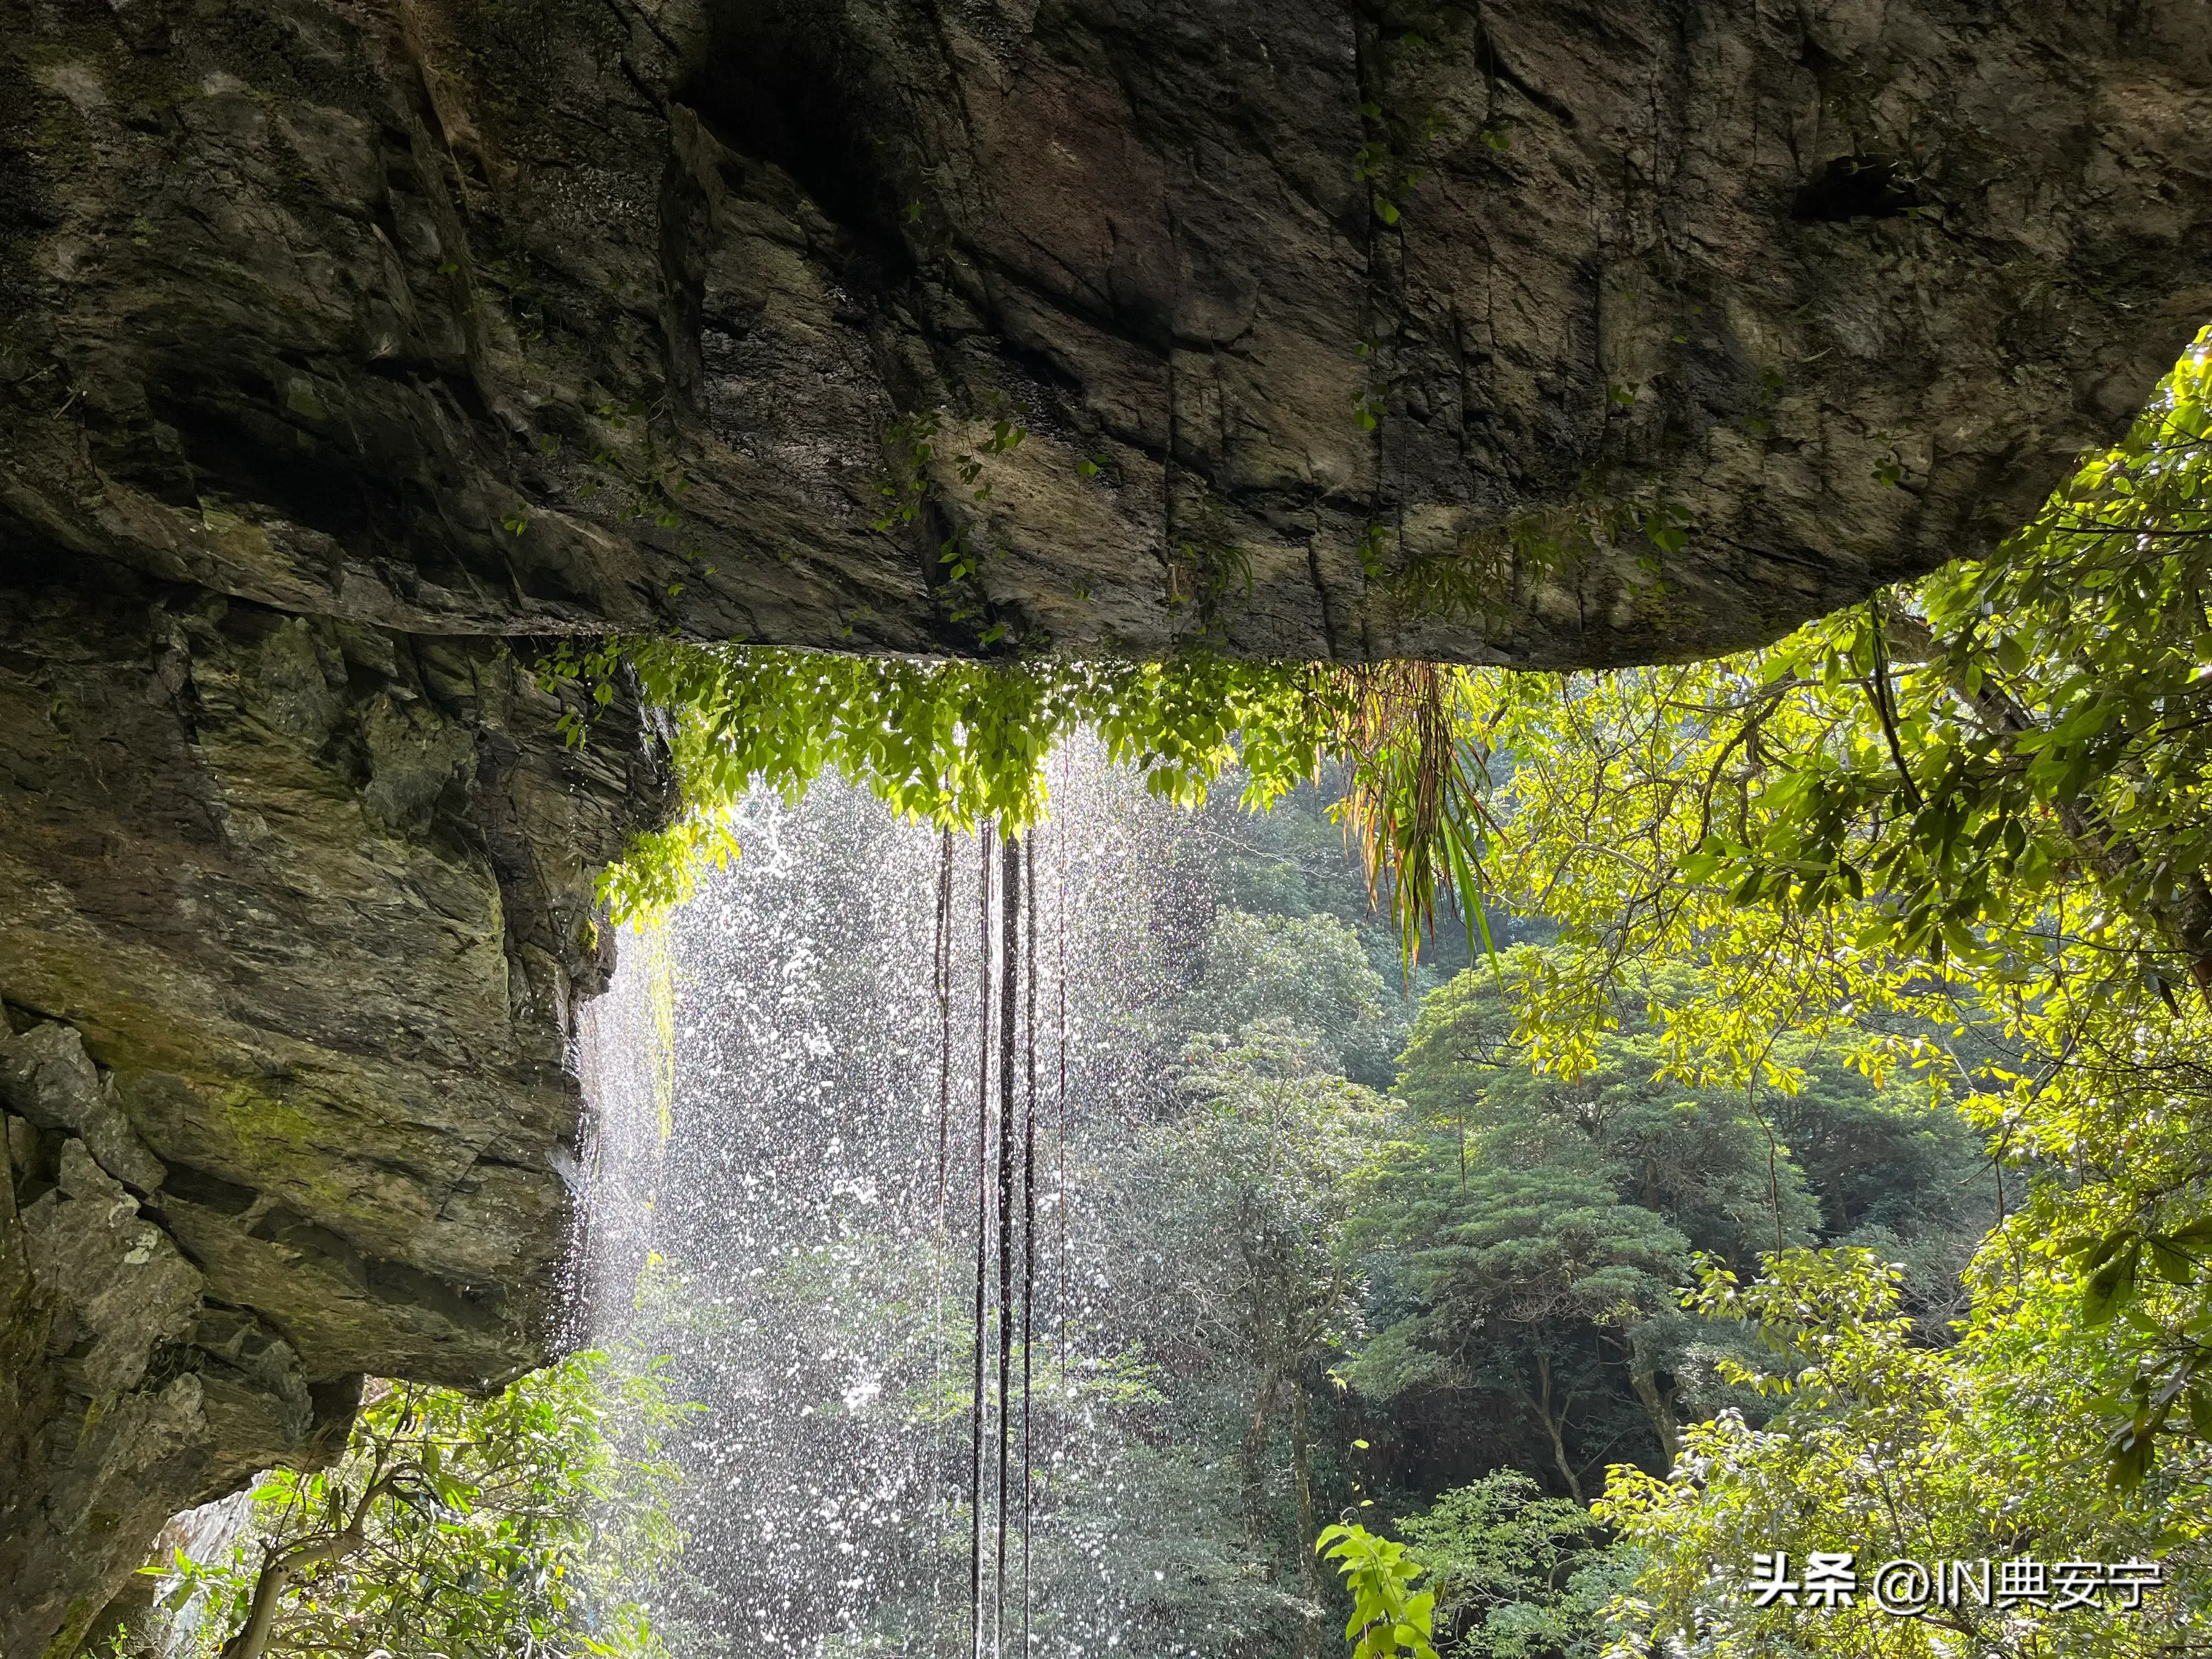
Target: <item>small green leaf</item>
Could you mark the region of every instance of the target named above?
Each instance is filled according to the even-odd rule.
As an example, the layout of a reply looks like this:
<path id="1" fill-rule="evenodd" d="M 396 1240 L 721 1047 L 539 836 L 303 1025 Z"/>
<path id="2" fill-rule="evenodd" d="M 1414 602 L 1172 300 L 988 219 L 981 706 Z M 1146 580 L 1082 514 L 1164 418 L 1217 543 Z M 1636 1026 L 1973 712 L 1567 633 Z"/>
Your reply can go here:
<path id="1" fill-rule="evenodd" d="M 2128 1233 L 2123 1231 L 2112 1233 L 2096 1243 L 2083 1265 L 2083 1271 L 2093 1272 L 2100 1267 L 2113 1256 L 2128 1240 Z"/>
<path id="2" fill-rule="evenodd" d="M 2166 1239 L 2154 1237 L 2149 1241 L 2154 1266 L 2159 1273 L 2169 1282 L 2177 1285 L 2185 1285 L 2190 1283 L 2194 1275 L 2197 1264 L 2193 1258 Z"/>
<path id="3" fill-rule="evenodd" d="M 2209 1388 L 2203 1378 L 2195 1380 L 2188 1393 L 2188 1410 L 2191 1425 L 2199 1437 L 2212 1442 L 2212 1388 Z"/>
<path id="4" fill-rule="evenodd" d="M 2109 1478 L 2114 1488 L 2124 1494 L 2132 1492 L 2141 1485 L 2153 1462 L 2154 1445 L 2154 1437 L 2147 1433 L 2124 1433 L 2112 1454 L 2109 1467 Z"/>
<path id="5" fill-rule="evenodd" d="M 2094 1274 L 2084 1290 L 2081 1313 L 2083 1325 L 2093 1328 L 2108 1324 L 2132 1297 L 2142 1246 L 2136 1242 Z"/>

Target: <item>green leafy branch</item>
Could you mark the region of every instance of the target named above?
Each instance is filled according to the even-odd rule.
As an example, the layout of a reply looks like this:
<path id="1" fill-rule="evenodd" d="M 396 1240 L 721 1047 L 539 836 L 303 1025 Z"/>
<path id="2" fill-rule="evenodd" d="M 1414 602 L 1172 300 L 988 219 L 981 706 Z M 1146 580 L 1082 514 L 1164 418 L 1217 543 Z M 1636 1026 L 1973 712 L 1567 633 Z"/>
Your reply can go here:
<path id="1" fill-rule="evenodd" d="M 625 656 L 624 642 L 612 638 L 580 641 L 562 638 L 533 664 L 529 671 L 540 690 L 561 702 L 563 708 L 554 726 L 567 748 L 581 748 L 587 740 L 590 729 L 615 699 Z M 585 707 L 571 707 L 570 691 L 581 692 Z"/>
<path id="2" fill-rule="evenodd" d="M 1425 175 L 1425 169 L 1408 164 L 1402 154 L 1418 139 L 1433 139 L 1440 125 L 1432 112 L 1414 120 L 1386 108 L 1382 84 L 1384 77 L 1379 67 L 1373 75 L 1374 94 L 1362 100 L 1358 110 L 1368 136 L 1353 155 L 1353 179 L 1367 186 L 1371 210 L 1384 225 L 1395 227 L 1401 221 L 1403 203 Z M 1389 41 L 1402 54 L 1425 52 L 1430 44 L 1422 33 L 1407 29 Z"/>
<path id="3" fill-rule="evenodd" d="M 1400 202 L 1419 185 L 1426 170 L 1401 165 L 1388 141 L 1377 139 L 1364 143 L 1355 151 L 1353 177 L 1369 186 L 1371 210 L 1385 225 L 1396 226 L 1402 216 Z M 1383 114 L 1379 106 L 1370 103 L 1361 105 L 1361 114 L 1371 121 L 1379 121 Z"/>
<path id="4" fill-rule="evenodd" d="M 1137 768 L 1152 794 L 1194 805 L 1232 764 L 1243 767 L 1246 806 L 1261 811 L 1334 759 L 1351 763 L 1353 779 L 1340 818 L 1369 860 L 1376 902 L 1391 914 L 1409 959 L 1448 896 L 1486 947 L 1483 778 L 1462 700 L 1465 671 L 1442 665 L 1310 665 L 1235 661 L 1195 647 L 1163 663 L 927 660 L 648 641 L 628 642 L 627 657 L 646 700 L 674 717 L 672 752 L 686 812 L 672 829 L 641 837 L 602 878 L 601 892 L 618 921 L 657 911 L 689 894 L 698 862 L 735 856 L 726 814 L 750 788 L 764 787 L 795 799 L 827 769 L 870 789 L 902 815 L 962 830 L 989 817 L 1019 834 L 1047 811 L 1044 762 L 1060 738 L 1079 724 L 1097 731 L 1111 761 Z"/>
<path id="5" fill-rule="evenodd" d="M 2104 1447 L 2112 1485 L 2122 1492 L 2136 1490 L 2155 1464 L 2159 1436 L 2178 1431 L 2212 1443 L 2212 1309 L 2198 1299 L 2177 1321 L 2161 1319 L 2145 1304 L 2144 1267 L 2166 1285 L 2185 1291 L 2195 1283 L 2212 1249 L 2212 1218 L 2201 1217 L 2165 1231 L 2138 1224 L 2124 1225 L 2100 1238 L 2075 1238 L 2057 1246 L 2060 1256 L 2076 1261 L 2082 1281 L 2079 1319 L 2085 1330 L 2125 1324 L 2142 1340 L 2132 1377 L 2123 1392 L 2105 1396 L 2098 1402 L 2107 1419 L 2117 1419 Z"/>
<path id="6" fill-rule="evenodd" d="M 589 1652 L 610 1659 L 652 1659 L 663 1651 L 629 1589 L 679 1553 L 683 1540 L 667 1507 L 678 1474 L 662 1449 L 666 1437 L 692 1410 L 672 1401 L 661 1369 L 630 1370 L 595 1352 L 571 1357 L 485 1401 L 410 1384 L 391 1387 L 363 1407 L 343 1458 L 326 1471 L 273 1471 L 255 1488 L 253 1530 L 228 1558 L 202 1564 L 182 1553 L 141 1571 L 176 1580 L 173 1604 L 201 1593 L 216 1630 L 229 1630 L 222 1659 L 258 1659 L 264 1653 L 438 1650 L 457 1655 L 534 1651 Z"/>
<path id="7" fill-rule="evenodd" d="M 617 521 L 648 520 L 661 528 L 680 528 L 682 499 L 693 486 L 672 455 L 665 452 L 655 433 L 652 407 L 643 399 L 635 399 L 623 404 L 603 403 L 595 411 L 611 431 L 623 433 L 635 427 L 641 435 L 636 447 L 641 453 L 632 456 L 611 443 L 595 450 L 587 463 L 604 477 L 580 487 L 578 494 L 589 499 L 611 483 L 626 488 L 627 498 L 617 510 Z"/>
<path id="8" fill-rule="evenodd" d="M 919 523 L 945 492 L 934 471 L 941 442 L 942 418 L 938 411 L 927 410 L 901 417 L 884 430 L 886 474 L 877 488 L 884 509 L 871 525 L 878 533 Z M 951 597 L 949 616 L 956 622 L 981 622 L 978 642 L 988 647 L 1007 636 L 1009 625 L 994 617 L 980 580 L 981 557 L 968 523 L 957 521 L 936 548 Z M 1026 410 L 1018 404 L 994 417 L 990 433 L 970 451 L 956 452 L 950 462 L 969 500 L 978 505 L 989 501 L 994 486 L 982 480 L 987 458 L 1010 453 L 1027 438 Z"/>
<path id="9" fill-rule="evenodd" d="M 1178 538 L 1168 564 L 1167 604 L 1170 612 L 1194 615 L 1200 623 L 1195 638 L 1183 641 L 1185 649 L 1218 643 L 1220 601 L 1240 585 L 1249 597 L 1254 580 L 1249 552 L 1236 541 L 1227 517 L 1215 503 L 1206 500 L 1191 516 L 1188 534 Z"/>
<path id="10" fill-rule="evenodd" d="M 1364 579 L 1370 583 L 1380 583 L 1390 577 L 1390 568 L 1388 554 L 1393 538 L 1389 526 L 1371 522 L 1363 529 L 1356 541 L 1355 552 Z"/>
<path id="11" fill-rule="evenodd" d="M 1356 1523 L 1339 1523 L 1322 1529 L 1316 1543 L 1316 1553 L 1334 1562 L 1353 1598 L 1353 1612 L 1344 1630 L 1346 1639 L 1352 1642 L 1352 1659 L 1393 1659 L 1402 1654 L 1413 1659 L 1438 1659 L 1432 1644 L 1434 1593 L 1413 1591 L 1412 1585 L 1426 1570 L 1407 1556 L 1406 1546 L 1371 1533 Z"/>
<path id="12" fill-rule="evenodd" d="M 616 523 L 645 522 L 666 532 L 684 529 L 684 503 L 694 487 L 671 441 L 659 431 L 663 411 L 643 398 L 603 402 L 593 411 L 610 437 L 593 448 L 585 463 L 590 472 L 574 493 L 586 501 L 611 492 Z M 677 555 L 703 576 L 715 574 L 716 566 L 702 562 L 706 550 L 694 540 L 678 538 Z M 550 460 L 559 454 L 562 443 L 558 434 L 547 433 L 539 439 L 539 452 Z M 527 527 L 527 515 L 520 507 L 502 522 L 519 537 Z M 684 591 L 685 583 L 677 580 L 665 588 L 666 597 L 674 599 Z"/>

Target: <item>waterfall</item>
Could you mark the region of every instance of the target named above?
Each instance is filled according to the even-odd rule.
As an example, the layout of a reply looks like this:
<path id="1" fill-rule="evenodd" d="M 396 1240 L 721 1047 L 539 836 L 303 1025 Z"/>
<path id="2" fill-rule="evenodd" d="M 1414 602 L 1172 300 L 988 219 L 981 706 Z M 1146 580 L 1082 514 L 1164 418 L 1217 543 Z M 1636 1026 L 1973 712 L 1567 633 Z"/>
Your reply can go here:
<path id="1" fill-rule="evenodd" d="M 1168 856 L 1181 814 L 1148 798 L 1137 781 L 1080 749 L 1053 761 L 1054 816 L 1028 837 L 1019 934 L 1006 921 L 989 841 L 953 836 L 948 914 L 939 832 L 897 820 L 862 790 L 824 783 L 798 805 L 754 797 L 738 827 L 744 854 L 654 934 L 626 934 L 616 984 L 585 1015 L 582 1066 L 591 1109 L 585 1232 L 573 1278 L 582 1338 L 670 1359 L 678 1393 L 704 1407 L 678 1444 L 687 1546 L 682 1571 L 641 1590 L 678 1657 L 883 1652 L 959 1659 L 969 1644 L 970 1571 L 978 1574 L 981 1653 L 1054 1655 L 1143 1651 L 1166 1577 L 1133 1537 L 1159 1522 L 1128 1512 L 1150 1358 L 1139 1321 L 1118 1299 L 1117 1240 L 1098 1176 L 1164 1097 L 1165 1067 L 1146 1014 L 1176 990 L 1199 917 Z M 1036 1139 L 1009 1142 L 1017 1184 L 1002 1229 L 998 1133 L 1024 1134 L 1032 1042 L 1036 1078 Z M 1029 1256 L 1018 1235 L 1033 1200 L 1036 1253 L 1029 1345 L 1020 1341 Z M 1010 1385 L 1000 1393 L 1000 1285 L 1009 1290 Z M 1036 963 L 1034 1023 L 1024 975 L 1005 973 L 1008 945 Z M 1003 1412 L 1012 1462 L 1002 1511 L 995 1449 Z M 979 1351 L 973 1310 L 981 1259 L 987 1309 Z M 1034 1478 L 1024 1480 L 1024 1418 Z M 983 1409 L 970 1418 L 979 1363 Z"/>

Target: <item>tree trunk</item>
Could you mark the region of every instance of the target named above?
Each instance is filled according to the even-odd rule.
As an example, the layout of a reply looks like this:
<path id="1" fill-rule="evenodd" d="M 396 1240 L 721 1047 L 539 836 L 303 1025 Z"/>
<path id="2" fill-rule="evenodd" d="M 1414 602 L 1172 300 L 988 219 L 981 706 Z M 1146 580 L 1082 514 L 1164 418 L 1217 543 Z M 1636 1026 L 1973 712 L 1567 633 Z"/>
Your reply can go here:
<path id="1" fill-rule="evenodd" d="M 346 1527 L 325 1538 L 281 1550 L 272 1548 L 264 1552 L 264 1565 L 256 1579 L 246 1620 L 222 1646 L 218 1659 L 263 1659 L 274 1629 L 275 1618 L 283 1594 L 301 1572 L 313 1566 L 340 1561 L 359 1551 L 365 1542 L 365 1522 L 371 1507 L 384 1488 L 381 1480 L 369 1483 Z"/>
<path id="2" fill-rule="evenodd" d="M 1539 1353 L 1535 1360 L 1538 1385 L 1534 1393 L 1524 1393 L 1524 1400 L 1538 1415 L 1553 1448 L 1556 1468 L 1559 1471 L 1571 1495 L 1578 1503 L 1584 1501 L 1584 1495 L 1564 1443 L 1565 1409 L 1564 1401 L 1555 1414 L 1553 1407 L 1552 1369 L 1548 1357 Z"/>
<path id="3" fill-rule="evenodd" d="M 2184 957 L 2200 995 L 2212 1004 L 2212 890 L 2201 873 L 2189 876 L 2164 900 L 2152 895 L 2141 849 L 2112 830 L 2094 801 L 2083 793 L 2055 798 L 2051 809 L 2085 864 L 2108 889 L 2133 889 L 2140 895 L 2140 920 Z M 1949 677 L 1959 695 L 1975 710 L 1987 731 L 2006 738 L 2015 738 L 2036 728 L 2036 720 L 1999 690 L 1986 683 L 1970 687 L 1954 666 Z M 1881 619 L 1884 636 L 1901 647 L 1899 654 L 1923 663 L 1934 656 L 1936 644 L 1926 624 L 1909 616 L 1891 615 Z"/>
<path id="4" fill-rule="evenodd" d="M 1671 1470 L 1681 1457 L 1679 1426 L 1674 1407 L 1674 1389 L 1662 1389 L 1657 1382 L 1656 1365 L 1644 1342 L 1633 1334 L 1630 1335 L 1630 1376 L 1632 1388 L 1650 1420 L 1657 1441 Z"/>
<path id="5" fill-rule="evenodd" d="M 287 1554 L 272 1551 L 266 1558 L 255 1583 L 247 1618 L 240 1630 L 226 1641 L 220 1653 L 220 1659 L 260 1659 L 266 1649 L 278 1604 L 295 1575 L 295 1563 Z"/>
<path id="6" fill-rule="evenodd" d="M 1265 1456 L 1271 1436 L 1273 1413 L 1279 1382 L 1278 1370 L 1271 1364 L 1262 1369 L 1254 1397 L 1242 1450 L 1244 1508 L 1248 1536 L 1255 1541 L 1265 1534 Z"/>

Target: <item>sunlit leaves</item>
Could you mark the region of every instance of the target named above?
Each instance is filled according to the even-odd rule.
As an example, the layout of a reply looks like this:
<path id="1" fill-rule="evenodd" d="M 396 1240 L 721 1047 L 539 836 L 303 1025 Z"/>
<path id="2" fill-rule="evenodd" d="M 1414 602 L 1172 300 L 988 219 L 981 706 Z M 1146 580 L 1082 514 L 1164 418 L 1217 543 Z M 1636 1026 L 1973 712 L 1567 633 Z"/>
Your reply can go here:
<path id="1" fill-rule="evenodd" d="M 1322 1530 L 1316 1551 L 1335 1564 L 1353 1598 L 1354 1609 L 1344 1633 L 1352 1644 L 1352 1659 L 1395 1659 L 1402 1654 L 1412 1659 L 1438 1659 L 1431 1642 L 1435 1596 L 1431 1591 L 1414 1592 L 1411 1587 L 1425 1570 L 1408 1557 L 1404 1545 L 1377 1535 L 1356 1524 L 1337 1524 Z"/>
<path id="2" fill-rule="evenodd" d="M 735 854 L 721 817 L 751 787 L 796 797 L 827 769 L 868 788 L 902 815 L 963 830 L 988 818 L 1021 834 L 1048 811 L 1047 757 L 1070 731 L 1085 726 L 1103 741 L 1109 760 L 1134 768 L 1156 797 L 1194 805 L 1233 763 L 1242 769 L 1246 806 L 1263 810 L 1336 757 L 1353 763 L 1347 811 L 1409 958 L 1442 899 L 1455 900 L 1480 933 L 1483 811 L 1459 718 L 1460 676 L 1426 665 L 1365 666 L 1246 663 L 1193 651 L 1158 664 L 1117 661 L 993 663 L 839 655 L 770 648 L 707 647 L 650 641 L 625 647 L 647 701 L 667 713 L 686 817 L 670 830 L 641 837 L 603 878 L 600 890 L 619 919 L 651 913 L 687 896 L 698 862 Z"/>
<path id="3" fill-rule="evenodd" d="M 1918 1350 L 1898 1316 L 1811 1297 L 1787 1260 L 1762 1291 L 1708 1279 L 1704 1312 L 1727 1313 L 1732 1297 L 1779 1343 L 1780 1361 L 1751 1379 L 1792 1404 L 1764 1431 L 1723 1420 L 1691 1432 L 1695 1481 L 1671 1485 L 1623 1472 L 1608 1501 L 1654 1553 L 1625 1630 L 1702 1629 L 1700 1652 L 1764 1654 L 1780 1637 L 1714 1594 L 1713 1563 L 1761 1547 L 1826 1547 L 1825 1519 L 1872 1502 L 1964 1554 L 2043 1534 L 2139 1550 L 2200 1548 L 2212 1447 L 2212 1288 L 2199 1267 L 2212 1233 L 2212 1017 L 2202 992 L 2212 973 L 2212 459 L 2206 446 L 2209 346 L 2198 343 L 2124 443 L 2090 464 L 1994 557 L 1952 566 L 1908 593 L 1814 623 L 1765 651 L 1724 661 L 1593 678 L 1486 681 L 1484 732 L 1516 764 L 1492 863 L 1498 894 L 1563 925 L 1547 970 L 1515 981 L 1520 1042 L 1565 1076 L 1590 1071 L 1605 1034 L 1644 1011 L 1664 1029 L 1674 1074 L 1791 1091 L 1787 1034 L 1822 1036 L 1875 1078 L 1901 1074 L 1959 1102 L 1983 1128 L 2010 1216 L 1975 1264 L 1975 1315 L 1948 1354 Z M 1654 969 L 1684 960 L 1704 966 L 1704 988 L 1686 999 L 1653 997 Z M 1838 1652 L 1876 1652 L 1908 1632 L 1820 1626 Z M 2145 1651 L 2142 1635 L 2084 1631 L 2071 1652 Z"/>
<path id="4" fill-rule="evenodd" d="M 2091 1273 L 2083 1291 L 2081 1317 L 2085 1327 L 2094 1327 L 2109 1322 L 2132 1297 L 2142 1249 L 2141 1242 L 2114 1239 L 2110 1249 L 2101 1248 L 2087 1265 Z"/>
<path id="5" fill-rule="evenodd" d="M 654 1659 L 664 1653 L 632 1594 L 682 1547 L 666 1505 L 676 1475 L 659 1443 L 682 1416 L 659 1367 L 628 1368 L 586 1352 L 526 1377 L 487 1400 L 412 1384 L 388 1385 L 362 1409 L 343 1458 L 325 1471 L 273 1471 L 255 1489 L 254 1528 L 229 1560 L 197 1567 L 179 1557 L 186 1586 L 211 1598 L 200 1636 L 216 1643 L 241 1626 L 258 1583 L 281 1573 L 267 1651 L 284 1655 L 369 1652 L 460 1659 L 502 1659 L 519 1651 L 589 1653 L 611 1659 Z"/>
<path id="6" fill-rule="evenodd" d="M 2203 1621 L 2202 1485 L 2160 1486 L 2160 1504 L 2129 1504 L 2124 1492 L 2149 1476 L 2148 1419 L 2160 1407 L 2154 1390 L 2130 1389 L 2127 1407 L 2138 1414 L 2113 1451 L 2132 1474 L 2109 1483 L 2106 1449 L 2089 1428 L 2100 1407 L 2083 1386 L 2080 1338 L 2066 1339 L 2051 1294 L 2043 1291 L 1990 1308 L 1959 1348 L 1922 1347 L 1898 1310 L 1896 1272 L 1866 1254 L 1838 1251 L 1777 1255 L 1753 1281 L 1709 1267 L 1698 1304 L 1710 1315 L 1750 1321 L 1777 1359 L 1758 1379 L 1782 1408 L 1763 1428 L 1729 1413 L 1685 1431 L 1686 1455 L 1669 1480 L 1616 1466 L 1598 1513 L 1644 1553 L 1635 1589 L 1612 1607 L 1615 1656 L 1689 1651 L 1705 1659 L 1766 1659 L 1774 1653 L 1814 1652 L 1843 1659 L 1948 1659 L 1957 1651 L 1998 1651 L 2116 1659 L 2168 1650 Z M 2165 1555 L 2170 1589 L 2124 1618 L 2054 1611 L 2046 1601 L 1930 1607 L 1923 1618 L 1893 1618 L 1866 1595 L 1874 1565 L 1887 1559 L 2121 1559 Z M 1854 1550 L 1861 1592 L 1849 1607 L 1755 1606 L 1747 1589 L 1755 1553 Z"/>

